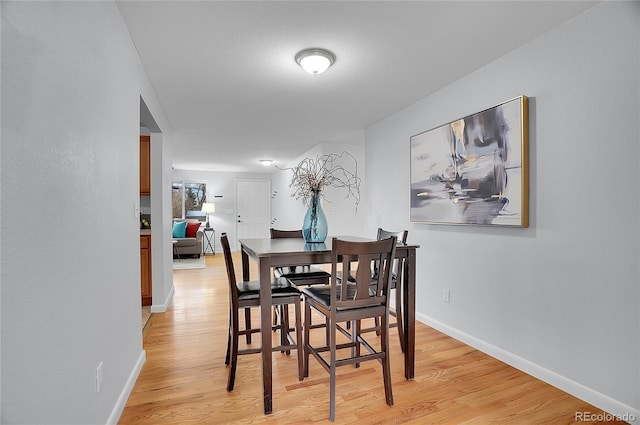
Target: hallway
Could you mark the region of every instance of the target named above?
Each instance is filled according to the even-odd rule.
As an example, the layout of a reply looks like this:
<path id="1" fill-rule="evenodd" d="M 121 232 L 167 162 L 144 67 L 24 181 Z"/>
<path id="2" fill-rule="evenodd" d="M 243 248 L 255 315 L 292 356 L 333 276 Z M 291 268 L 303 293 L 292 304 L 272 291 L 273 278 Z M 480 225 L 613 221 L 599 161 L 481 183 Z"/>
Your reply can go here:
<path id="1" fill-rule="evenodd" d="M 300 383 L 297 379 L 295 351 L 289 356 L 273 353 L 274 412 L 266 417 L 263 413 L 260 355 L 240 356 L 234 392 L 226 393 L 227 369 L 224 364 L 228 319 L 227 279 L 222 255 L 206 256 L 206 269 L 174 271 L 175 303 L 166 313 L 156 314 L 144 337 L 147 360 L 119 422 L 123 425 L 263 423 L 272 424 L 329 423 L 329 405 L 328 374 L 311 358 L 310 376 Z M 416 324 L 416 379 L 410 382 L 404 379 L 401 354 L 395 329 L 391 329 L 392 375 L 395 404 L 391 409 L 385 404 L 380 365 L 374 362 L 366 362 L 360 369 L 342 368 L 337 373 L 336 423 L 379 424 L 413 423 L 418 424 L 484 424 L 495 423 L 532 424 L 578 424 L 576 412 L 601 413 L 598 409 L 420 323 Z M 234 252 L 236 272 L 239 276 L 240 255 Z M 315 335 L 323 338 L 323 330 L 317 330 Z M 258 272 L 252 267 L 252 277 Z"/>

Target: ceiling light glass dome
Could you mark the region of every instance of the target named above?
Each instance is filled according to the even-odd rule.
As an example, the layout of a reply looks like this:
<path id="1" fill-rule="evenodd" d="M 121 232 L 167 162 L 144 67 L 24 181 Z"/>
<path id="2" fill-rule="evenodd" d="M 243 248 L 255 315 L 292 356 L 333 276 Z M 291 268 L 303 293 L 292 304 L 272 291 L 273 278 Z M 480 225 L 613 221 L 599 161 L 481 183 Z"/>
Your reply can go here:
<path id="1" fill-rule="evenodd" d="M 303 50 L 297 53 L 295 57 L 296 62 L 307 72 L 314 75 L 320 74 L 327 70 L 335 61 L 335 55 L 331 52 L 327 50 L 318 48 L 312 48 Z"/>

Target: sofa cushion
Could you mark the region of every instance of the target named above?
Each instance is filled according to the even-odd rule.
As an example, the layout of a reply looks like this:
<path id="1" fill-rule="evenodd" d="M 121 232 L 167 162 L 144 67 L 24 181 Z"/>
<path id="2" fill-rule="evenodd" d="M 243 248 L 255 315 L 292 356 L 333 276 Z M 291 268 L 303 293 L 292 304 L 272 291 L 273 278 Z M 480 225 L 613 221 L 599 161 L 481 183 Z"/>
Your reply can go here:
<path id="1" fill-rule="evenodd" d="M 173 240 L 177 241 L 176 242 L 176 246 L 179 247 L 192 247 L 196 246 L 197 242 L 197 238 L 177 238 Z"/>
<path id="2" fill-rule="evenodd" d="M 185 237 L 188 238 L 194 238 L 196 237 L 196 233 L 199 229 L 201 224 L 200 222 L 187 222 L 186 226 L 186 230 Z"/>
<path id="3" fill-rule="evenodd" d="M 173 227 L 173 231 L 172 234 L 173 238 L 184 238 L 186 234 L 186 230 L 187 222 L 183 221 L 184 222 L 178 222 L 174 223 Z"/>

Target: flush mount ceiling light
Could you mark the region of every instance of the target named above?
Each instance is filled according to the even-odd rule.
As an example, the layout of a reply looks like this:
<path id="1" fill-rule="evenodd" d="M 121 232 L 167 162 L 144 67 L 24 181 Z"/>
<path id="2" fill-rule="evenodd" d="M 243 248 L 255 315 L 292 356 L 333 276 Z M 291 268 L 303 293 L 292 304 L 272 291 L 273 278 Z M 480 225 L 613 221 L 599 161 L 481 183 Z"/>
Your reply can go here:
<path id="1" fill-rule="evenodd" d="M 258 160 L 262 165 L 266 167 L 272 165 L 273 161 L 274 160 L 266 159 L 262 159 Z"/>
<path id="2" fill-rule="evenodd" d="M 335 62 L 336 58 L 334 54 L 328 50 L 317 48 L 310 48 L 298 52 L 295 57 L 296 62 L 307 72 L 315 75 L 323 73 L 325 71 Z"/>

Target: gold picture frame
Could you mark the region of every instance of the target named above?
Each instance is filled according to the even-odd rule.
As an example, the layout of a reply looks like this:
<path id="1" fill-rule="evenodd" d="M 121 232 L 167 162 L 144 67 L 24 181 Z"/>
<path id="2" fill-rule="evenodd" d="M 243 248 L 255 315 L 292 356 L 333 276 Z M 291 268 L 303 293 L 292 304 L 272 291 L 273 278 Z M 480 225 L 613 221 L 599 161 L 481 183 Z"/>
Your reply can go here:
<path id="1" fill-rule="evenodd" d="M 522 95 L 482 111 L 410 137 L 411 169 L 411 222 L 442 224 L 480 225 L 523 227 L 529 227 L 529 211 L 528 98 Z"/>

